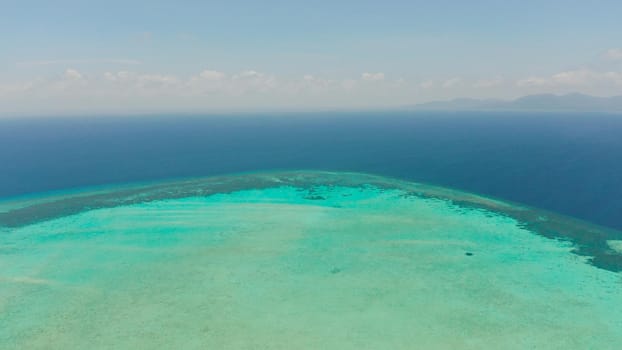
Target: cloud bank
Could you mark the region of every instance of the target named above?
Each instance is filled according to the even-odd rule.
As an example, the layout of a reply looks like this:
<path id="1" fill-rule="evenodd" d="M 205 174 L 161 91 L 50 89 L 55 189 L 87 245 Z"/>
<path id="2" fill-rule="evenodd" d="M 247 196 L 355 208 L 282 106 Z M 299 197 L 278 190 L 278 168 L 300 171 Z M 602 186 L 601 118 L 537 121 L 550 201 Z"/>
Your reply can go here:
<path id="1" fill-rule="evenodd" d="M 387 79 L 384 73 L 364 73 L 358 78 L 335 79 L 305 75 L 301 77 L 287 78 L 253 70 L 246 70 L 230 73 L 212 69 L 205 69 L 192 76 L 184 77 L 172 74 L 138 72 L 123 70 L 92 74 L 73 68 L 67 68 L 59 75 L 22 82 L 0 84 L 0 113 L 24 113 L 28 114 L 73 112 L 80 113 L 136 112 L 152 113 L 162 111 L 200 111 L 241 110 L 257 108 L 290 109 L 313 108 L 367 107 L 374 104 L 373 97 L 397 91 L 400 81 Z"/>
<path id="2" fill-rule="evenodd" d="M 574 69 L 556 72 L 546 75 L 473 77 L 459 76 L 434 77 L 398 75 L 375 71 L 365 71 L 357 75 L 337 77 L 308 74 L 297 76 L 287 76 L 251 69 L 226 72 L 210 66 L 187 76 L 175 74 L 122 69 L 94 72 L 77 64 L 90 60 L 40 61 L 32 65 L 65 65 L 66 69 L 56 69 L 47 76 L 12 82 L 0 81 L 0 116 L 26 114 L 72 114 L 200 112 L 270 109 L 301 110 L 355 108 L 381 108 L 407 106 L 430 101 L 465 97 L 511 99 L 530 94 L 549 93 L 565 94 L 575 92 L 600 96 L 622 95 L 622 48 L 606 50 L 598 59 L 600 63 Z M 110 60 L 110 63 L 139 64 L 139 61 Z"/>

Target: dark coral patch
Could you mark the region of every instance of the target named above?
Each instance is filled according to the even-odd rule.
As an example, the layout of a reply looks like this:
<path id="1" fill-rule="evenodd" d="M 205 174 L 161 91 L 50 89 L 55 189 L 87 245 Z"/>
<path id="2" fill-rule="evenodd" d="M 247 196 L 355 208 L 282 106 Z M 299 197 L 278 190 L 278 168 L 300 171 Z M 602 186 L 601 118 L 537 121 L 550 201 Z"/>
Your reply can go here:
<path id="1" fill-rule="evenodd" d="M 311 195 L 304 197 L 305 199 L 310 200 L 326 200 L 326 198 L 322 196 L 318 195 Z"/>

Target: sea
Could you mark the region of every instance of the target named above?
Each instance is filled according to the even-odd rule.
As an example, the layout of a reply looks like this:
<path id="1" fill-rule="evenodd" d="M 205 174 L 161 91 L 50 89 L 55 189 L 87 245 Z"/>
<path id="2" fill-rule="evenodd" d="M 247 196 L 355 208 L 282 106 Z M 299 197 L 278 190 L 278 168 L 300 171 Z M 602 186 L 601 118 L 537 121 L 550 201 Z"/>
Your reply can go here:
<path id="1" fill-rule="evenodd" d="M 22 118 L 0 119 L 0 198 L 108 184 L 149 181 L 176 178 L 199 177 L 242 172 L 303 169 L 363 172 L 447 187 L 497 198 L 555 212 L 611 228 L 622 229 L 622 115 L 585 113 L 451 112 L 401 112 L 342 112 L 221 115 L 180 115 Z"/>
<path id="2" fill-rule="evenodd" d="M 531 113 L 365 112 L 218 115 L 184 115 L 0 119 L 0 349 L 510 349 L 620 349 L 622 335 L 622 114 Z"/>

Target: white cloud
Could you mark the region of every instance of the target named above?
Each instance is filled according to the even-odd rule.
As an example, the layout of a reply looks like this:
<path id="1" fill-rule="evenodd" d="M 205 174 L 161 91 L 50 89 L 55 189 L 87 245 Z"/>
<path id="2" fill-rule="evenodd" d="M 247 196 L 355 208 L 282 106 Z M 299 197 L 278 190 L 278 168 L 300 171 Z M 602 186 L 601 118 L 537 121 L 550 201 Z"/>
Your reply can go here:
<path id="1" fill-rule="evenodd" d="M 455 77 L 457 78 L 452 78 L 447 80 L 442 83 L 442 87 L 447 88 L 453 88 L 462 85 L 463 82 L 461 78 L 459 78 Z"/>
<path id="2" fill-rule="evenodd" d="M 64 72 L 64 77 L 69 80 L 79 80 L 83 79 L 83 77 L 81 73 L 74 69 L 66 69 L 65 74 Z"/>
<path id="3" fill-rule="evenodd" d="M 300 86 L 304 88 L 311 88 L 315 89 L 322 88 L 326 88 L 335 86 L 336 81 L 334 80 L 318 77 L 308 74 L 303 76 Z"/>
<path id="4" fill-rule="evenodd" d="M 144 75 L 139 75 L 137 80 L 141 82 L 141 83 L 150 84 L 163 84 L 172 85 L 176 84 L 180 81 L 177 77 L 169 75 L 153 74 L 146 74 Z"/>
<path id="5" fill-rule="evenodd" d="M 226 78 L 226 74 L 225 73 L 213 70 L 204 70 L 198 75 L 202 78 L 208 80 L 215 81 L 222 80 Z"/>
<path id="6" fill-rule="evenodd" d="M 481 89 L 496 87 L 503 84 L 504 80 L 504 79 L 500 77 L 495 77 L 497 78 L 489 79 L 483 79 L 476 81 L 473 85 L 474 88 L 483 88 Z"/>
<path id="7" fill-rule="evenodd" d="M 310 74 L 293 77 L 284 77 L 253 70 L 226 72 L 215 70 L 204 70 L 187 77 L 161 73 L 148 73 L 120 70 L 98 74 L 81 69 L 69 68 L 54 75 L 30 81 L 0 82 L 0 113 L 8 110 L 52 112 L 61 113 L 69 109 L 100 112 L 115 109 L 120 113 L 138 111 L 201 111 L 216 109 L 309 107 L 313 108 L 411 105 L 420 102 L 461 97 L 474 97 L 478 98 L 497 97 L 506 98 L 532 93 L 548 92 L 562 93 L 575 91 L 600 95 L 622 94 L 622 72 L 608 71 L 602 72 L 586 69 L 570 70 L 546 76 L 534 76 L 512 82 L 500 77 L 468 80 L 457 77 L 449 79 L 435 79 L 419 82 L 388 78 L 381 72 L 373 73 L 367 72 L 355 77 L 334 78 Z"/>
<path id="8" fill-rule="evenodd" d="M 549 80 L 550 83 L 558 85 L 573 85 L 578 86 L 589 83 L 594 79 L 598 79 L 599 74 L 591 71 L 585 70 L 574 70 L 572 71 L 567 71 L 558 73 L 551 76 Z"/>
<path id="9" fill-rule="evenodd" d="M 435 84 L 434 80 L 428 80 L 423 82 L 418 86 L 424 89 L 430 89 L 436 86 L 436 82 Z"/>
<path id="10" fill-rule="evenodd" d="M 264 77 L 264 74 L 253 70 L 245 70 L 247 71 L 243 71 L 233 76 L 234 79 L 255 78 L 260 78 Z"/>
<path id="11" fill-rule="evenodd" d="M 377 105 L 392 102 L 396 105 L 412 103 L 413 94 L 403 80 L 387 80 L 383 73 L 368 73 L 355 78 L 335 79 L 308 74 L 296 78 L 281 77 L 254 70 L 247 70 L 234 73 L 227 73 L 215 70 L 203 70 L 189 77 L 183 77 L 160 73 L 143 73 L 124 70 L 87 74 L 71 67 L 58 75 L 22 83 L 0 84 L 0 112 L 13 111 L 27 111 L 31 113 L 61 113 L 69 111 L 84 111 L 98 113 L 113 111 L 121 113 L 173 110 L 179 111 L 219 109 L 305 107 L 318 108 Z"/>
<path id="12" fill-rule="evenodd" d="M 517 87 L 538 87 L 561 88 L 576 88 L 611 87 L 622 87 L 622 72 L 616 72 L 612 71 L 606 72 L 601 72 L 584 69 L 573 70 L 557 73 L 547 77 L 530 77 L 525 79 L 521 79 L 516 82 Z"/>
<path id="13" fill-rule="evenodd" d="M 138 88 L 136 87 L 163 86 L 168 86 L 180 84 L 180 79 L 172 75 L 154 74 L 141 74 L 133 72 L 124 71 L 120 71 L 115 73 L 107 72 L 103 75 L 104 80 L 110 82 L 127 87 Z"/>
<path id="14" fill-rule="evenodd" d="M 104 73 L 104 79 L 108 81 L 120 81 L 127 78 L 130 75 L 128 74 L 130 73 L 121 71 L 121 72 L 114 73 L 108 72 Z"/>
<path id="15" fill-rule="evenodd" d="M 603 58 L 607 60 L 614 61 L 622 61 L 622 48 L 613 48 L 604 53 Z"/>
<path id="16" fill-rule="evenodd" d="M 385 74 L 381 72 L 376 73 L 372 73 L 364 72 L 366 73 L 362 73 L 361 78 L 362 80 L 367 81 L 380 81 L 385 80 Z"/>
<path id="17" fill-rule="evenodd" d="M 25 82 L 23 83 L 0 84 L 0 97 L 3 96 L 14 94 L 22 94 L 27 92 L 36 85 L 32 82 Z"/>
<path id="18" fill-rule="evenodd" d="M 524 78 L 517 81 L 516 84 L 519 87 L 533 87 L 544 86 L 548 84 L 548 80 L 546 78 L 536 77 L 527 77 L 529 78 Z"/>

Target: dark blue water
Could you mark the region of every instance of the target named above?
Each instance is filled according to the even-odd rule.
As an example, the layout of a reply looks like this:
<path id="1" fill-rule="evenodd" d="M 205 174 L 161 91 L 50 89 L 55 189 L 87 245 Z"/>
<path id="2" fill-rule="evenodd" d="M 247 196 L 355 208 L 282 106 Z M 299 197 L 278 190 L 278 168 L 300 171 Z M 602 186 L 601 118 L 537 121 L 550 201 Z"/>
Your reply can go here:
<path id="1" fill-rule="evenodd" d="M 0 119 L 0 197 L 83 186 L 269 169 L 315 169 L 361 171 L 446 186 L 518 202 L 572 216 L 606 226 L 622 229 L 622 116 L 601 114 L 448 113 L 366 112 L 283 115 L 176 117 L 5 119 Z"/>

